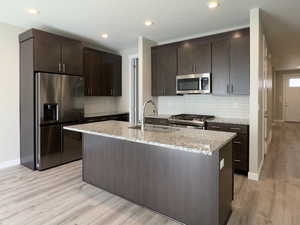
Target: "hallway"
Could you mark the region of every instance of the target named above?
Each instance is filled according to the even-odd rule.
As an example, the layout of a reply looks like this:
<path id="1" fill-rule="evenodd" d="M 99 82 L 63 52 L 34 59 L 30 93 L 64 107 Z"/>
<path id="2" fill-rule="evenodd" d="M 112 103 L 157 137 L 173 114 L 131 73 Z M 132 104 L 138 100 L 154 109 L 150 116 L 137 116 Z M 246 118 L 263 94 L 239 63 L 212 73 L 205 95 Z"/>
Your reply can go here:
<path id="1" fill-rule="evenodd" d="M 290 123 L 284 123 L 273 126 L 273 139 L 270 147 L 269 152 L 266 156 L 260 181 L 258 182 L 248 180 L 241 176 L 235 176 L 235 200 L 233 206 L 234 208 L 233 213 L 228 225 L 265 225 L 269 224 L 276 225 L 300 225 L 300 124 Z"/>

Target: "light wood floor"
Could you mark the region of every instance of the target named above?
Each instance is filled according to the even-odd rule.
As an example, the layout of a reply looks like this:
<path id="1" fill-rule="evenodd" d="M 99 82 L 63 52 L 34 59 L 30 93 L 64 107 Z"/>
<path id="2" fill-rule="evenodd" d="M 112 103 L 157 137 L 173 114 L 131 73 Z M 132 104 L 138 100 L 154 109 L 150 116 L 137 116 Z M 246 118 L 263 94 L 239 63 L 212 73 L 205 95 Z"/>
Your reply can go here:
<path id="1" fill-rule="evenodd" d="M 178 224 L 172 220 L 129 202 L 123 199 L 96 188 L 81 181 L 81 162 L 76 162 L 42 172 L 32 171 L 21 166 L 0 170 L 0 225 L 113 225 L 140 225 L 144 224 L 151 225 L 158 225 L 163 224 L 174 225 Z M 286 124 L 282 126 L 274 127 L 272 146 L 268 154 L 263 168 L 261 181 L 257 182 L 248 180 L 242 176 L 235 176 L 235 200 L 233 204 L 233 212 L 228 225 L 300 225 L 300 125 L 292 124 Z"/>

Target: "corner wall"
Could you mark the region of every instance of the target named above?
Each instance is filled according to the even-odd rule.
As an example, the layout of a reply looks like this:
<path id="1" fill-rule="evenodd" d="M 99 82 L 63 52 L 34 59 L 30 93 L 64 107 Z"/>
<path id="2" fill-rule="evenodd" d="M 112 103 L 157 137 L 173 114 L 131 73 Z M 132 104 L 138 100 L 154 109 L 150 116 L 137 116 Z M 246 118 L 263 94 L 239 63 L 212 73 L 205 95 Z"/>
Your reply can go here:
<path id="1" fill-rule="evenodd" d="M 0 135 L 0 168 L 19 163 L 20 150 L 19 109 L 19 46 L 18 35 L 24 31 L 24 29 L 6 24 L 0 23 L 0 60 L 1 64 L 0 69 L 1 78 L 0 87 Z"/>
<path id="2" fill-rule="evenodd" d="M 249 179 L 258 180 L 260 172 L 263 162 L 263 158 L 262 147 L 263 141 L 262 122 L 263 124 L 262 111 L 263 106 L 262 103 L 263 73 L 263 31 L 261 19 L 261 10 L 257 8 L 250 10 L 250 102 L 250 114 L 249 118 L 250 128 L 249 156 L 249 170 L 248 177 Z"/>
<path id="3" fill-rule="evenodd" d="M 152 99 L 151 88 L 151 47 L 156 45 L 156 42 L 147 39 L 143 37 L 139 37 L 138 44 L 138 48 L 139 68 L 139 118 L 143 117 L 142 116 L 143 106 L 144 102 L 150 99 Z M 150 111 L 146 111 L 147 114 Z M 148 109 L 149 110 L 150 106 Z"/>

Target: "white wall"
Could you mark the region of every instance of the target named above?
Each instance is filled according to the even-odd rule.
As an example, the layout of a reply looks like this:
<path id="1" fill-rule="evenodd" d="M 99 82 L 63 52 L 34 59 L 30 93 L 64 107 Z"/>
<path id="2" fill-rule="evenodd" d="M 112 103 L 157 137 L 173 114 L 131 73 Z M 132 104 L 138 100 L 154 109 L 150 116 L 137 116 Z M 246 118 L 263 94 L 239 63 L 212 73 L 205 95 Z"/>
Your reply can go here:
<path id="1" fill-rule="evenodd" d="M 248 177 L 251 179 L 258 180 L 260 172 L 263 162 L 262 143 L 263 139 L 262 126 L 263 121 L 262 114 L 262 98 L 263 76 L 263 30 L 261 20 L 261 14 L 260 9 L 252 9 L 250 12 L 250 116 L 249 120 L 250 126 L 250 145 L 249 154 L 250 158 L 249 163 L 249 172 Z"/>
<path id="2" fill-rule="evenodd" d="M 138 54 L 138 50 L 137 46 L 134 48 L 126 49 L 122 51 L 121 50 L 122 60 L 122 97 L 118 99 L 118 110 L 120 111 L 124 111 L 129 112 L 130 110 L 130 87 L 131 89 L 130 81 L 131 83 L 130 74 L 130 57 Z"/>
<path id="3" fill-rule="evenodd" d="M 24 31 L 22 28 L 0 23 L 0 74 L 1 78 L 0 87 L 0 153 L 0 167 L 11 161 L 15 162 L 19 160 L 19 151 L 20 147 L 19 134 L 19 48 L 18 35 Z"/>
<path id="4" fill-rule="evenodd" d="M 249 119 L 249 96 L 224 96 L 202 95 L 183 95 L 185 96 L 159 97 L 157 98 L 158 108 L 159 114 L 178 114 L 182 113 L 203 114 L 214 115 L 218 117 L 231 118 L 236 118 Z"/>
<path id="5" fill-rule="evenodd" d="M 138 48 L 139 68 L 139 115 L 141 119 L 142 109 L 144 102 L 150 99 L 152 99 L 151 88 L 151 47 L 156 45 L 156 43 L 143 37 L 139 37 L 138 44 Z M 147 110 L 146 113 L 148 112 Z"/>

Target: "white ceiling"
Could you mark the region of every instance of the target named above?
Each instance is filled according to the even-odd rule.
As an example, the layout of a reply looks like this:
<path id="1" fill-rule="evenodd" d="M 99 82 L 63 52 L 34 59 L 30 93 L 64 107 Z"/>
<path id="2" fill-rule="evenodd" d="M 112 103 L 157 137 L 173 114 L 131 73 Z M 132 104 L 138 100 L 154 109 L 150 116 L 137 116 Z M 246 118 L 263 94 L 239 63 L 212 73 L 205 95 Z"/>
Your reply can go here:
<path id="1" fill-rule="evenodd" d="M 89 42 L 116 50 L 120 50 L 137 46 L 137 37 L 141 35 L 158 42 L 162 42 L 215 31 L 236 27 L 249 25 L 249 12 L 250 8 L 261 7 L 264 11 L 264 22 L 273 56 L 278 66 L 281 61 L 279 59 L 288 57 L 295 62 L 290 67 L 300 63 L 300 47 L 299 43 L 300 37 L 300 0 L 220 0 L 221 6 L 214 10 L 207 9 L 207 0 L 97 0 L 8 0 L 1 3 L 0 14 L 0 22 L 11 24 L 27 28 L 33 27 L 80 38 Z M 26 8 L 36 8 L 41 12 L 37 15 L 31 15 L 26 12 Z M 150 27 L 143 25 L 146 19 L 154 20 L 154 25 Z M 110 35 L 106 41 L 100 37 L 105 31 Z"/>

